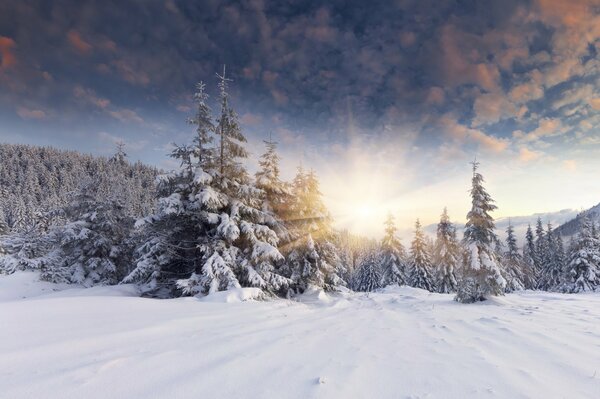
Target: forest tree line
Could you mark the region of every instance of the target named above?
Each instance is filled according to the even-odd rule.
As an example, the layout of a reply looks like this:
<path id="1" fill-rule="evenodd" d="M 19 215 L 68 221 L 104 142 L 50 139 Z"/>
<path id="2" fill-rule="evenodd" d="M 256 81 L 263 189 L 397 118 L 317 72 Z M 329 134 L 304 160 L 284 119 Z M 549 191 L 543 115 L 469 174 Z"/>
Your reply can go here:
<path id="1" fill-rule="evenodd" d="M 337 231 L 323 202 L 316 172 L 300 168 L 291 183 L 281 180 L 276 143 L 269 140 L 259 162 L 259 171 L 252 177 L 242 163 L 248 156 L 245 138 L 228 95 L 228 80 L 224 75 L 219 78 L 218 113 L 213 116 L 203 82 L 198 84 L 194 96 L 197 112 L 190 121 L 196 130 L 191 144 L 176 146 L 170 155 L 180 163 L 178 170 L 158 175 L 156 184 L 148 184 L 148 178 L 156 175 L 155 169 L 130 164 L 121 148 L 111 159 L 87 159 L 80 163 L 73 153 L 61 159 L 64 176 L 54 181 L 45 156 L 54 154 L 47 148 L 42 155 L 17 157 L 20 162 L 38 163 L 29 177 L 11 173 L 11 150 L 2 152 L 1 186 L 30 185 L 34 190 L 2 191 L 0 222 L 0 271 L 38 270 L 44 280 L 85 285 L 136 283 L 145 295 L 164 297 L 204 294 L 240 287 L 258 287 L 267 295 L 288 297 L 315 287 L 333 291 L 343 286 L 358 291 L 371 291 L 390 285 L 406 285 L 442 293 L 456 293 L 457 301 L 472 302 L 515 290 L 534 289 L 574 292 L 595 290 L 600 284 L 600 239 L 597 226 L 587 218 L 581 230 L 565 250 L 561 236 L 538 220 L 535 233 L 529 228 L 521 251 L 511 225 L 504 244 L 498 239 L 491 214 L 496 208 L 474 161 L 471 194 L 472 206 L 462 240 L 444 208 L 433 244 L 428 241 L 417 219 L 413 239 L 407 251 L 399 239 L 392 214 L 385 220 L 385 237 L 379 242 Z M 54 200 L 42 202 L 40 190 L 58 194 L 45 196 Z M 31 199 L 16 198 L 15 192 L 30 193 Z M 85 179 L 69 174 L 69 170 L 85 175 Z M 20 146 L 21 153 L 31 148 Z M 70 189 L 65 196 L 64 184 Z"/>

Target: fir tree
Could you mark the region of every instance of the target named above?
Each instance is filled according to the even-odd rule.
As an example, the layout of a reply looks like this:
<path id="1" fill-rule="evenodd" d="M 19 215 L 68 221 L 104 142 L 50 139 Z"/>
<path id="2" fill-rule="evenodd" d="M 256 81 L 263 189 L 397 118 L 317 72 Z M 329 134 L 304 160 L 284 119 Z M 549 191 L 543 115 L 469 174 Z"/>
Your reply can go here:
<path id="1" fill-rule="evenodd" d="M 597 237 L 594 237 L 592 223 L 588 215 L 583 218 L 580 231 L 573 243 L 565 270 L 564 282 L 561 288 L 567 292 L 594 291 L 600 284 L 600 242 Z"/>
<path id="2" fill-rule="evenodd" d="M 367 292 L 373 291 L 381 287 L 380 283 L 382 280 L 382 275 L 379 263 L 376 255 L 376 251 L 370 251 L 361 262 L 357 270 L 354 280 L 354 288 L 356 291 Z"/>
<path id="3" fill-rule="evenodd" d="M 525 289 L 525 273 L 524 271 L 526 267 L 522 256 L 519 252 L 513 226 L 511 225 L 509 220 L 509 224 L 506 230 L 507 235 L 506 242 L 506 250 L 502 256 L 502 260 L 504 275 L 506 282 L 506 292 L 510 292 Z"/>
<path id="4" fill-rule="evenodd" d="M 406 266 L 405 267 L 406 252 L 402 244 L 396 235 L 396 228 L 393 215 L 389 213 L 385 222 L 385 235 L 381 243 L 380 262 L 382 271 L 381 287 L 394 284 L 401 285 L 406 284 L 405 272 Z"/>
<path id="5" fill-rule="evenodd" d="M 290 234 L 283 221 L 287 217 L 286 212 L 286 208 L 289 204 L 291 200 L 291 194 L 287 184 L 280 179 L 280 171 L 279 166 L 280 158 L 277 154 L 276 150 L 277 146 L 276 142 L 270 140 L 264 142 L 266 146 L 266 151 L 261 157 L 259 161 L 260 170 L 255 174 L 256 186 L 263 191 L 262 204 L 262 210 L 267 214 L 272 216 L 271 222 L 280 240 L 280 244 L 284 244 L 290 241 Z"/>
<path id="6" fill-rule="evenodd" d="M 527 289 L 537 289 L 537 283 L 535 271 L 538 263 L 537 253 L 535 243 L 533 232 L 529 224 L 526 232 L 525 243 L 523 247 L 524 275 L 524 287 Z"/>
<path id="7" fill-rule="evenodd" d="M 538 283 L 538 288 L 542 290 L 550 290 L 558 288 L 561 283 L 561 279 L 563 274 L 564 264 L 564 251 L 562 247 L 562 240 L 559 234 L 554 231 L 550 222 L 547 226 L 547 231 L 545 236 L 546 240 L 545 248 L 546 252 L 540 273 L 540 277 Z"/>
<path id="8" fill-rule="evenodd" d="M 473 161 L 473 172 L 471 193 L 472 203 L 472 208 L 467 215 L 467 222 L 464 235 L 464 244 L 467 248 L 466 264 L 463 269 L 463 277 L 459 284 L 456 300 L 460 302 L 467 303 L 485 300 L 488 295 L 503 295 L 506 283 L 503 277 L 494 252 L 493 245 L 496 239 L 494 232 L 494 222 L 489 213 L 497 208 L 493 203 L 492 199 L 483 186 L 483 176 L 477 172 L 478 163 Z"/>
<path id="9" fill-rule="evenodd" d="M 544 264 L 548 262 L 550 258 L 548 243 L 546 236 L 541 218 L 538 217 L 536 225 L 535 233 L 536 239 L 535 243 L 536 253 L 536 261 L 534 271 L 535 276 L 538 288 L 539 288 L 539 283 L 544 265 Z"/>
<path id="10" fill-rule="evenodd" d="M 425 236 L 422 230 L 420 222 L 418 218 L 415 224 L 415 235 L 410 247 L 410 266 L 409 285 L 416 288 L 421 288 L 430 291 L 434 291 L 434 283 L 430 273 L 432 267 Z"/>
<path id="11" fill-rule="evenodd" d="M 434 250 L 434 263 L 436 268 L 435 273 L 435 285 L 437 292 L 446 293 L 455 292 L 457 287 L 457 270 L 459 262 L 459 246 L 456 237 L 456 231 L 455 227 L 450 221 L 446 208 L 444 208 L 440 221 L 437 226 L 437 235 Z"/>
<path id="12" fill-rule="evenodd" d="M 182 294 L 192 295 L 245 286 L 258 287 L 271 294 L 286 294 L 289 282 L 278 270 L 284 259 L 277 249 L 278 237 L 272 228 L 274 224 L 273 217 L 261 209 L 261 198 L 264 192 L 253 185 L 241 161 L 248 155 L 243 144 L 246 140 L 239 127 L 235 113 L 228 103 L 227 78 L 223 75 L 219 77 L 221 113 L 216 129 L 211 125 L 203 84 L 198 85 L 198 91 L 195 96 L 199 110 L 194 120 L 197 127 L 197 135 L 192 146 L 177 147 L 171 156 L 181 161 L 181 168 L 177 172 L 166 177 L 159 186 L 161 196 L 157 213 L 140 223 L 147 232 L 138 250 L 137 266 L 125 280 L 145 283 L 152 290 L 166 285 L 173 292 L 175 280 Z M 210 133 L 214 130 L 219 136 L 218 148 L 207 147 L 211 140 Z"/>
<path id="13" fill-rule="evenodd" d="M 321 198 L 318 179 L 313 171 L 307 173 L 300 167 L 292 184 L 292 192 L 294 199 L 290 205 L 288 219 L 293 241 L 285 246 L 287 257 L 287 275 L 292 279 L 297 290 L 303 291 L 310 286 L 329 289 L 339 285 L 347 285 L 339 276 L 347 273 L 344 266 L 341 262 L 338 251 L 334 243 L 334 236 L 331 226 L 331 218 Z"/>

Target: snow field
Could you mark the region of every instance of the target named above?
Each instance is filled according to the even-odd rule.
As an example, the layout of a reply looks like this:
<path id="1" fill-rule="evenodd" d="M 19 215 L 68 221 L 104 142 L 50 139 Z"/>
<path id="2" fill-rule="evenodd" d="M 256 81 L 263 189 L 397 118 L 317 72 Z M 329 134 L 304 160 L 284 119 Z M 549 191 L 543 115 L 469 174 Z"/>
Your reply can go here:
<path id="1" fill-rule="evenodd" d="M 202 299 L 190 298 L 159 300 L 135 297 L 133 286 L 102 287 L 52 292 L 53 287 L 34 281 L 35 273 L 17 273 L 11 276 L 0 276 L 0 292 L 20 291 L 29 286 L 25 295 L 2 296 L 0 307 L 0 398 L 8 398 L 264 398 L 600 398 L 600 294 L 567 295 L 526 291 L 467 306 L 453 301 L 451 295 L 430 293 L 419 289 L 392 287 L 377 293 L 363 294 L 346 292 L 334 295 L 314 291 L 296 300 L 254 301 L 259 291 L 247 289 L 218 293 Z"/>

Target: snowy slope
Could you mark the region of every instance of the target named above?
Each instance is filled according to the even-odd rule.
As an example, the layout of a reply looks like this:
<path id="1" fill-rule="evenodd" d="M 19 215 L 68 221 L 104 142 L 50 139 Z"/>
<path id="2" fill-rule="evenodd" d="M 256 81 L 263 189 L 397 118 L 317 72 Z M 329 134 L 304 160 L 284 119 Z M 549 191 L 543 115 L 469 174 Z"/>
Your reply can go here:
<path id="1" fill-rule="evenodd" d="M 558 227 L 557 230 L 565 237 L 573 236 L 574 234 L 578 233 L 581 225 L 581 218 L 586 215 L 590 217 L 596 224 L 600 223 L 600 204 L 599 204 L 591 208 L 582 212 Z"/>
<path id="2" fill-rule="evenodd" d="M 24 299 L 10 299 L 0 303 L 0 398 L 32 398 L 322 398 L 600 398 L 600 294 L 570 295 L 526 292 L 475 305 L 463 305 L 453 302 L 450 295 L 433 294 L 410 288 L 395 288 L 371 295 L 346 293 L 333 297 L 318 293 L 307 294 L 301 301 L 245 301 L 256 292 L 221 293 L 211 298 L 161 300 L 127 297 L 119 287 L 113 295 L 108 288 L 91 295 L 78 296 L 73 289 Z"/>

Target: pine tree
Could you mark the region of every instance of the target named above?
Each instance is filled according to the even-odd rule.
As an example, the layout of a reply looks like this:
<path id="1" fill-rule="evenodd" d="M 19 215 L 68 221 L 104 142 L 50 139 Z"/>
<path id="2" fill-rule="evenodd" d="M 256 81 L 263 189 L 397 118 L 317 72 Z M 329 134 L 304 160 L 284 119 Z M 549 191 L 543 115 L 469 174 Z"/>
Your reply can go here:
<path id="1" fill-rule="evenodd" d="M 369 251 L 369 252 L 360 263 L 355 276 L 353 286 L 356 291 L 367 292 L 373 291 L 381 287 L 382 275 L 376 251 Z"/>
<path id="2" fill-rule="evenodd" d="M 133 226 L 133 220 L 126 215 L 124 207 L 117 197 L 107 198 L 100 202 L 96 193 L 98 186 L 94 181 L 84 184 L 73 196 L 72 201 L 61 210 L 67 222 L 64 226 L 57 226 L 50 230 L 50 238 L 53 244 L 54 257 L 61 260 L 49 265 L 46 272 L 52 275 L 52 280 L 61 280 L 64 275 L 68 282 L 80 284 L 87 287 L 99 284 L 116 284 L 124 275 L 126 268 L 130 262 L 131 250 L 128 243 L 130 231 Z"/>
<path id="3" fill-rule="evenodd" d="M 502 256 L 503 274 L 506 281 L 506 292 L 510 292 L 525 289 L 525 271 L 526 266 L 522 257 L 518 250 L 517 241 L 514 233 L 514 229 L 509 220 L 509 224 L 506 231 L 507 235 L 506 242 L 506 250 Z"/>
<path id="4" fill-rule="evenodd" d="M 434 283 L 430 273 L 432 267 L 425 236 L 422 230 L 420 222 L 418 218 L 415 224 L 415 235 L 411 245 L 410 254 L 409 285 L 416 288 L 421 288 L 430 291 L 434 291 Z"/>
<path id="5" fill-rule="evenodd" d="M 286 208 L 291 200 L 291 194 L 287 184 L 280 179 L 280 171 L 279 166 L 280 158 L 277 154 L 276 150 L 277 146 L 276 142 L 270 140 L 264 142 L 266 146 L 266 151 L 261 157 L 259 162 L 260 170 L 255 174 L 256 186 L 263 191 L 262 204 L 262 210 L 270 217 L 270 221 L 279 238 L 281 245 L 289 242 L 291 238 L 290 234 L 283 221 L 286 217 Z"/>
<path id="6" fill-rule="evenodd" d="M 459 245 L 456 238 L 456 227 L 451 223 L 447 212 L 447 208 L 444 208 L 440 221 L 437 226 L 437 235 L 434 250 L 435 278 L 435 285 L 437 292 L 444 293 L 448 293 L 455 292 L 457 287 L 457 270 L 459 262 Z"/>
<path id="7" fill-rule="evenodd" d="M 313 171 L 307 173 L 300 167 L 292 185 L 292 193 L 294 199 L 290 205 L 288 221 L 293 241 L 285 246 L 287 275 L 294 281 L 295 288 L 299 291 L 303 291 L 312 286 L 321 288 L 332 289 L 336 286 L 348 284 L 339 277 L 347 272 L 339 257 L 339 252 L 334 243 L 335 238 L 331 226 L 331 217 L 322 201 L 318 179 Z"/>
<path id="8" fill-rule="evenodd" d="M 535 245 L 536 249 L 536 261 L 534 271 L 537 284 L 539 289 L 541 274 L 545 264 L 548 262 L 551 256 L 549 252 L 548 243 L 546 236 L 541 218 L 538 218 L 535 231 L 536 237 Z"/>
<path id="9" fill-rule="evenodd" d="M 496 239 L 494 232 L 494 222 L 489 213 L 497 208 L 493 203 L 492 199 L 483 186 L 483 176 L 477 172 L 478 163 L 474 161 L 473 166 L 472 188 L 470 192 L 472 200 L 472 208 L 467 215 L 468 220 L 465 229 L 463 242 L 467 249 L 466 263 L 463 268 L 463 277 L 459 284 L 456 300 L 463 303 L 470 303 L 485 300 L 488 295 L 503 295 L 506 284 L 494 252 L 493 245 Z"/>
<path id="10" fill-rule="evenodd" d="M 562 247 L 562 240 L 559 234 L 552 230 L 552 226 L 549 222 L 547 226 L 547 231 L 545 236 L 546 240 L 545 249 L 546 247 L 546 255 L 542 266 L 538 283 L 538 288 L 542 290 L 550 290 L 558 288 L 561 283 L 561 279 L 563 274 L 564 264 L 564 251 Z"/>
<path id="11" fill-rule="evenodd" d="M 406 256 L 406 252 L 402 244 L 396 235 L 396 228 L 393 215 L 389 213 L 385 222 L 385 235 L 382 241 L 380 254 L 381 274 L 381 286 L 383 287 L 394 284 L 401 285 L 407 284 L 405 276 L 406 268 L 405 262 Z"/>
<path id="12" fill-rule="evenodd" d="M 564 282 L 561 288 L 567 292 L 595 291 L 600 285 L 600 241 L 593 233 L 593 223 L 587 215 L 582 219 L 581 229 L 573 243 L 565 270 Z"/>
<path id="13" fill-rule="evenodd" d="M 528 226 L 525 239 L 525 244 L 523 247 L 524 275 L 524 287 L 527 289 L 537 289 L 537 281 L 535 272 L 538 261 L 537 254 L 534 237 L 530 224 Z"/>
<path id="14" fill-rule="evenodd" d="M 244 144 L 246 140 L 240 129 L 236 114 L 229 104 L 227 89 L 228 79 L 223 75 L 219 75 L 221 115 L 214 130 L 210 119 L 203 84 L 197 85 L 198 91 L 194 97 L 198 103 L 199 110 L 194 122 L 197 126 L 197 135 L 192 146 L 183 146 L 175 149 L 172 156 L 181 161 L 181 167 L 177 172 L 164 178 L 159 186 L 160 195 L 158 212 L 140 223 L 146 231 L 139 247 L 136 267 L 124 281 L 145 283 L 150 290 L 166 286 L 170 291 L 167 295 L 173 295 L 175 284 L 183 295 L 203 294 L 243 286 L 258 287 L 271 294 L 286 294 L 289 282 L 278 270 L 284 259 L 277 249 L 278 238 L 273 229 L 273 217 L 260 209 L 263 191 L 253 185 L 245 168 L 241 162 L 247 155 Z M 219 136 L 218 148 L 208 147 L 213 130 Z"/>

